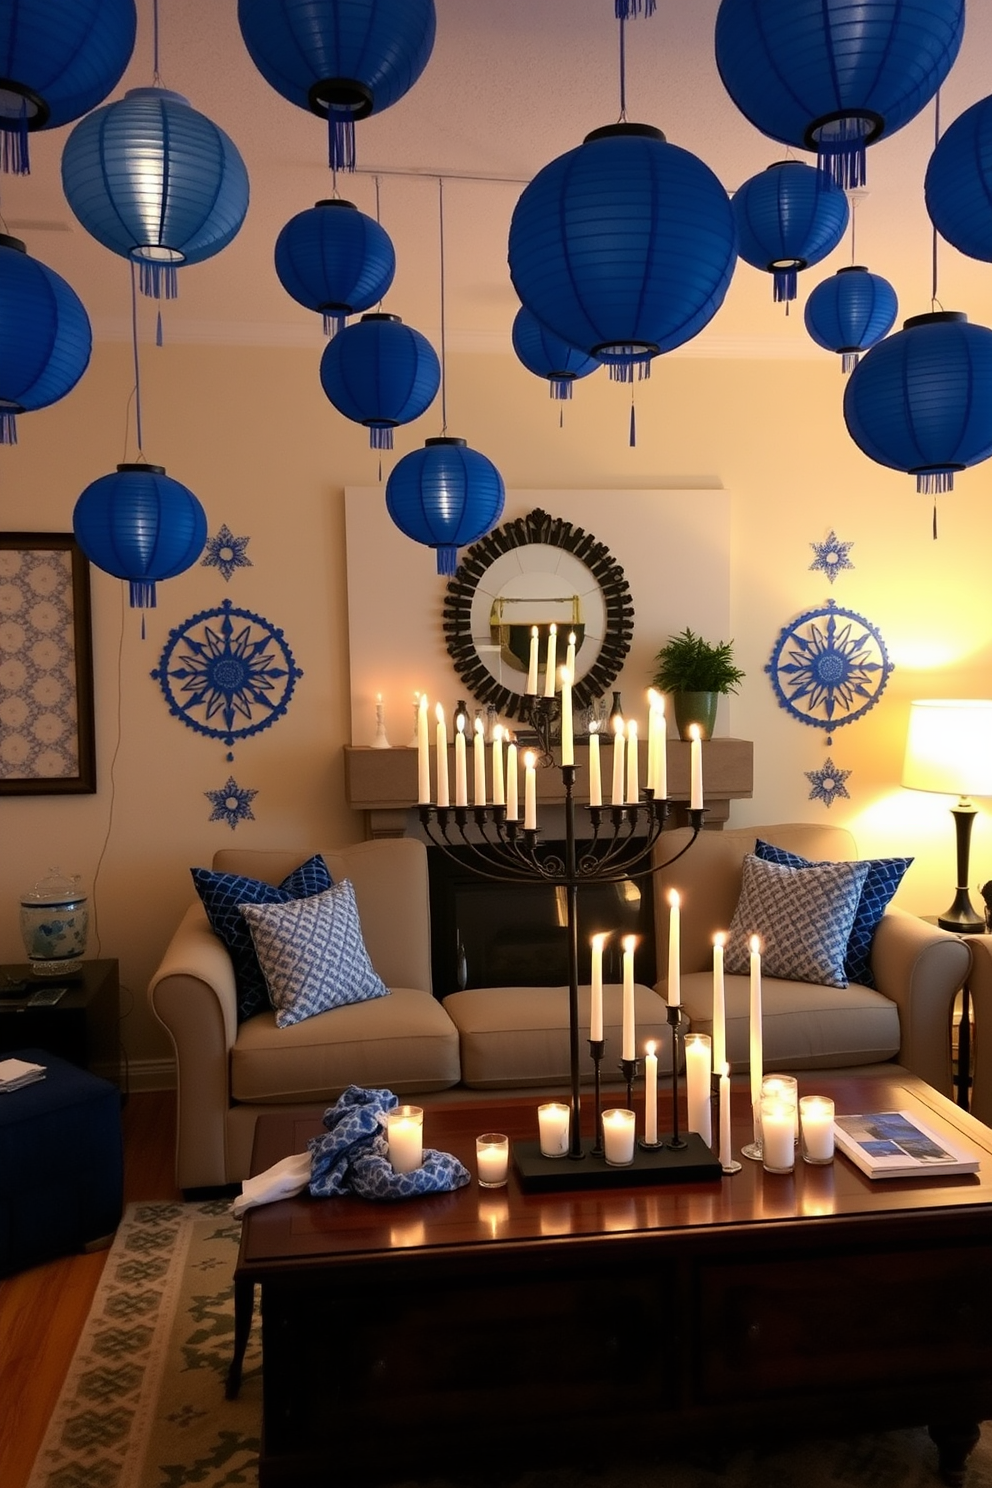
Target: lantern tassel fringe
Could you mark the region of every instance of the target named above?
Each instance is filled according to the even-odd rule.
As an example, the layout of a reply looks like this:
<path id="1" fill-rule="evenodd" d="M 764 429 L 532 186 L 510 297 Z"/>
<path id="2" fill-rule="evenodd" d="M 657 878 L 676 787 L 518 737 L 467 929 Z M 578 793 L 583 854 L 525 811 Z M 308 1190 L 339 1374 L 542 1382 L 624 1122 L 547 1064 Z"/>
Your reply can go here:
<path id="1" fill-rule="evenodd" d="M 130 608 L 155 608 L 157 604 L 156 589 L 156 581 L 147 579 L 129 580 L 129 590 Z"/>
<path id="2" fill-rule="evenodd" d="M 609 363 L 609 375 L 611 381 L 622 383 L 632 383 L 635 379 L 644 380 L 650 378 L 651 372 L 651 359 L 635 360 L 629 358 Z"/>
<path id="3" fill-rule="evenodd" d="M 797 270 L 793 267 L 785 269 L 774 269 L 773 274 L 773 298 L 775 303 L 794 301 L 797 296 Z"/>
<path id="4" fill-rule="evenodd" d="M 645 17 L 651 17 L 656 11 L 656 0 L 615 0 L 615 14 L 617 19 L 626 21 L 632 19 L 643 11 Z"/>
<path id="5" fill-rule="evenodd" d="M 826 147 L 821 144 L 817 159 L 817 169 L 830 178 L 842 189 L 849 190 L 864 186 L 866 181 L 866 149 L 862 135 L 858 132 L 838 148 L 836 144 Z"/>
<path id="6" fill-rule="evenodd" d="M 323 318 L 323 330 L 328 339 L 333 339 L 344 327 L 346 319 L 344 312 L 339 310 L 325 310 L 322 312 Z"/>
<path id="7" fill-rule="evenodd" d="M 370 448 L 378 450 L 393 450 L 393 426 L 371 425 L 369 429 L 369 438 Z"/>
<path id="8" fill-rule="evenodd" d="M 860 358 L 860 352 L 856 350 L 854 351 L 845 351 L 841 353 L 841 369 L 843 374 L 847 374 L 851 372 L 858 363 Z"/>
<path id="9" fill-rule="evenodd" d="M 436 547 L 437 559 L 437 574 L 450 577 L 456 573 L 458 565 L 458 550 L 456 546 L 442 544 Z"/>
<path id="10" fill-rule="evenodd" d="M 567 378 L 550 377 L 549 381 L 551 398 L 558 400 L 566 400 L 572 398 L 573 379 Z"/>
<path id="11" fill-rule="evenodd" d="M 334 171 L 354 172 L 356 163 L 355 136 L 355 126 L 353 117 L 331 108 L 328 114 L 329 146 L 329 166 Z"/>
<path id="12" fill-rule="evenodd" d="M 1 411 L 0 416 L 0 445 L 14 445 L 18 443 L 17 435 L 16 414 L 11 411 Z"/>
<path id="13" fill-rule="evenodd" d="M 7 127 L 3 129 L 2 147 L 0 147 L 0 168 L 4 174 L 24 175 L 30 173 L 26 100 L 22 99 L 21 110 L 13 128 Z"/>
<path id="14" fill-rule="evenodd" d="M 922 472 L 917 474 L 917 493 L 935 496 L 950 492 L 954 489 L 953 471 L 945 470 Z"/>
<path id="15" fill-rule="evenodd" d="M 156 299 L 175 299 L 178 295 L 178 284 L 177 265 L 170 263 L 150 262 L 143 260 L 139 262 L 139 289 L 143 296 Z"/>

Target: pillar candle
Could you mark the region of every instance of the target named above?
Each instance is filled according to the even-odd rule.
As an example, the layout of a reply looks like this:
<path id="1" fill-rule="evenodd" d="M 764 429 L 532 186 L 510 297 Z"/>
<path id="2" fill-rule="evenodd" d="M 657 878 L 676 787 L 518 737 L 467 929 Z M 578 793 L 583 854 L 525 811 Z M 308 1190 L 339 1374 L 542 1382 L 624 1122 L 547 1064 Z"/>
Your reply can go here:
<path id="1" fill-rule="evenodd" d="M 536 830 L 536 757 L 533 752 L 529 751 L 524 754 L 525 776 L 525 807 L 524 824 L 525 830 Z"/>
<path id="2" fill-rule="evenodd" d="M 653 1042 L 646 1045 L 645 1072 L 645 1142 L 651 1144 L 657 1143 L 658 1137 L 658 1061 L 656 1053 L 656 1046 Z"/>
<path id="3" fill-rule="evenodd" d="M 494 727 L 492 747 L 493 799 L 494 805 L 502 807 L 505 803 L 503 744 L 504 731 L 501 724 Z"/>
<path id="4" fill-rule="evenodd" d="M 538 691 L 539 636 L 538 626 L 534 625 L 531 629 L 528 673 L 526 693 L 532 696 L 537 695 Z"/>
<path id="5" fill-rule="evenodd" d="M 386 1113 L 388 1160 L 396 1173 L 401 1174 L 414 1171 L 422 1166 L 423 1138 L 423 1108 L 410 1105 L 400 1105 Z"/>
<path id="6" fill-rule="evenodd" d="M 690 810 L 703 810 L 703 795 L 702 762 L 700 731 L 698 725 L 692 724 L 689 729 L 690 737 Z"/>
<path id="7" fill-rule="evenodd" d="M 731 1116 L 730 1103 L 730 1087 L 729 1066 L 725 1061 L 720 1067 L 719 1162 L 724 1169 L 728 1168 L 732 1161 Z"/>
<path id="8" fill-rule="evenodd" d="M 639 783 L 638 728 L 636 720 L 629 720 L 626 726 L 627 736 L 626 757 L 626 774 L 627 778 L 626 799 L 627 803 L 634 805 L 638 804 L 640 792 Z"/>
<path id="9" fill-rule="evenodd" d="M 590 1040 L 601 1041 L 603 1036 L 603 948 L 608 937 L 606 933 L 598 933 L 592 936 L 590 1022 Z"/>
<path id="10" fill-rule="evenodd" d="M 538 1107 L 539 1138 L 541 1154 L 546 1157 L 562 1157 L 567 1155 L 569 1142 L 570 1110 L 567 1104 L 559 1102 L 547 1102 Z"/>
<path id="11" fill-rule="evenodd" d="M 508 821 L 517 821 L 519 817 L 518 796 L 518 748 L 511 736 L 507 749 L 506 772 L 506 804 Z"/>
<path id="12" fill-rule="evenodd" d="M 793 1170 L 795 1161 L 794 1124 L 795 1108 L 773 1095 L 766 1095 L 761 1098 L 760 1109 L 762 1140 L 762 1163 L 767 1170 L 775 1172 L 785 1172 Z"/>
<path id="13" fill-rule="evenodd" d="M 447 808 L 449 803 L 447 739 L 445 720 L 442 706 L 439 702 L 436 706 L 437 795 L 437 806 Z"/>
<path id="14" fill-rule="evenodd" d="M 616 718 L 614 725 L 612 792 L 611 804 L 616 807 L 622 806 L 624 794 L 625 775 L 624 771 L 625 759 L 625 749 L 624 724 L 622 718 Z"/>
<path id="15" fill-rule="evenodd" d="M 476 718 L 474 726 L 474 805 L 483 807 L 487 804 L 485 758 L 485 742 L 484 725 L 481 718 Z"/>
<path id="16" fill-rule="evenodd" d="M 713 1006 L 712 1017 L 713 1061 L 715 1069 L 719 1070 L 726 1059 L 726 1026 L 724 964 L 724 949 L 726 937 L 722 932 L 714 936 L 713 963 Z"/>
<path id="17" fill-rule="evenodd" d="M 426 694 L 420 694 L 417 713 L 418 780 L 418 799 L 420 804 L 428 804 L 431 798 L 430 791 L 430 762 L 427 712 L 428 702 Z"/>
<path id="18" fill-rule="evenodd" d="M 750 1082 L 752 1106 L 756 1111 L 760 1095 L 763 1072 L 762 1065 L 763 1056 L 762 1035 L 762 996 L 760 943 L 757 935 L 750 938 L 750 997 L 749 1012 L 750 1034 Z"/>
<path id="19" fill-rule="evenodd" d="M 572 701 L 572 673 L 566 665 L 560 669 L 561 691 L 561 766 L 574 765 L 574 743 Z"/>
<path id="20" fill-rule="evenodd" d="M 669 1006 L 674 1007 L 680 1006 L 680 898 L 678 892 L 673 889 L 669 894 L 670 915 L 669 928 L 667 997 Z"/>
<path id="21" fill-rule="evenodd" d="M 802 1152 L 805 1161 L 814 1164 L 828 1163 L 834 1156 L 834 1100 L 813 1094 L 800 1098 L 800 1113 Z"/>
<path id="22" fill-rule="evenodd" d="M 600 739 L 597 726 L 591 726 L 588 742 L 589 797 L 589 805 L 593 807 L 602 807 L 602 792 L 600 746 Z"/>
<path id="23" fill-rule="evenodd" d="M 618 1166 L 628 1165 L 633 1161 L 635 1138 L 635 1113 L 624 1109 L 614 1108 L 603 1112 L 603 1135 L 606 1164 Z"/>
<path id="24" fill-rule="evenodd" d="M 553 622 L 549 628 L 549 633 L 546 662 L 545 696 L 549 698 L 555 696 L 556 672 L 557 626 Z"/>
<path id="25" fill-rule="evenodd" d="M 685 1038 L 685 1056 L 687 1103 L 687 1124 L 689 1130 L 697 1132 L 708 1146 L 712 1140 L 712 1121 L 710 1100 L 712 1067 L 711 1060 L 711 1038 L 702 1034 L 691 1034 Z"/>
<path id="26" fill-rule="evenodd" d="M 634 973 L 634 951 L 638 940 L 633 934 L 623 938 L 623 989 L 622 1012 L 622 1041 L 621 1058 L 632 1061 L 635 1057 Z"/>
<path id="27" fill-rule="evenodd" d="M 455 807 L 467 807 L 467 781 L 466 744 L 464 730 L 465 722 L 464 715 L 459 715 L 456 721 L 455 748 Z"/>

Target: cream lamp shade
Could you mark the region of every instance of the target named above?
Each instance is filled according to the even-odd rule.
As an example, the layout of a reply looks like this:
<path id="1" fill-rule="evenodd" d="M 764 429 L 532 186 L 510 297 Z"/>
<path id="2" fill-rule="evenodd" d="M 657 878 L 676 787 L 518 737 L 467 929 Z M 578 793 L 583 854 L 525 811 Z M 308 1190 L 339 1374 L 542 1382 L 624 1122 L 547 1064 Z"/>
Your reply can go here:
<path id="1" fill-rule="evenodd" d="M 911 705 L 902 779 L 903 786 L 917 790 L 963 796 L 992 796 L 992 700 L 940 700 L 913 701 Z"/>

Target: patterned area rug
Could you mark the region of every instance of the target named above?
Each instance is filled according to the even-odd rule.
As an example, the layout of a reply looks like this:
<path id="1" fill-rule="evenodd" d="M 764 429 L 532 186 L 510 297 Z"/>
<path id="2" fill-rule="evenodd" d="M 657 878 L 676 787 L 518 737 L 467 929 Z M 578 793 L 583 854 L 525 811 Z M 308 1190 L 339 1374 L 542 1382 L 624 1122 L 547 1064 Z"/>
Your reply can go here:
<path id="1" fill-rule="evenodd" d="M 239 1400 L 224 1399 L 224 1383 L 233 1344 L 233 1271 L 240 1231 L 225 1201 L 198 1204 L 149 1203 L 129 1206 L 109 1259 L 28 1488 L 217 1488 L 256 1484 L 261 1407 L 260 1351 L 257 1326 L 249 1344 Z M 733 1444 L 710 1440 L 704 1450 L 649 1466 L 617 1464 L 605 1471 L 527 1471 L 511 1461 L 504 1470 L 478 1469 L 457 1483 L 441 1478 L 417 1488 L 799 1488 L 937 1488 L 935 1449 L 923 1429 L 811 1441 L 781 1450 L 733 1450 Z M 966 1488 L 992 1488 L 992 1424 L 987 1424 L 969 1461 Z"/>

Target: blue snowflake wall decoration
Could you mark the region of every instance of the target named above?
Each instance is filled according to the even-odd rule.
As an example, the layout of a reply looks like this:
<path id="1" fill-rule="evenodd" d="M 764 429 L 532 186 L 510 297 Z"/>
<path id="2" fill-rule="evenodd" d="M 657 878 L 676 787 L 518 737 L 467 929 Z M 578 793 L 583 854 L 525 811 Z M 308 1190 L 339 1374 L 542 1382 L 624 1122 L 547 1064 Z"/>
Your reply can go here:
<path id="1" fill-rule="evenodd" d="M 828 757 L 820 770 L 804 772 L 813 787 L 809 793 L 808 800 L 820 800 L 829 808 L 838 797 L 850 798 L 844 783 L 852 772 L 848 770 L 841 770 L 834 766 L 832 759 Z"/>
<path id="2" fill-rule="evenodd" d="M 853 570 L 855 566 L 848 556 L 854 541 L 841 542 L 836 536 L 832 529 L 823 543 L 810 543 L 815 555 L 814 561 L 808 566 L 811 571 L 821 571 L 826 574 L 832 584 L 840 571 L 846 569 Z"/>
<path id="3" fill-rule="evenodd" d="M 223 523 L 216 536 L 208 540 L 200 566 L 215 567 L 219 569 L 225 581 L 229 582 L 235 568 L 253 566 L 252 562 L 246 555 L 246 549 L 251 537 L 235 537 L 225 523 Z"/>
<path id="4" fill-rule="evenodd" d="M 877 703 L 894 667 L 889 660 L 884 642 L 877 628 L 856 612 L 838 607 L 832 599 L 823 607 L 805 612 L 781 631 L 765 670 L 769 673 L 779 704 L 803 724 L 826 729 L 828 746 L 837 727 L 855 722 Z"/>
<path id="5" fill-rule="evenodd" d="M 255 820 L 250 804 L 259 791 L 239 787 L 233 777 L 229 776 L 227 781 L 222 788 L 204 793 L 214 806 L 208 821 L 224 821 L 234 830 L 240 821 Z"/>
<path id="6" fill-rule="evenodd" d="M 269 727 L 285 714 L 299 678 L 303 677 L 280 630 L 265 619 L 226 600 L 220 607 L 198 613 L 170 632 L 158 666 L 151 674 L 161 687 L 171 713 L 189 727 L 230 746 Z"/>

